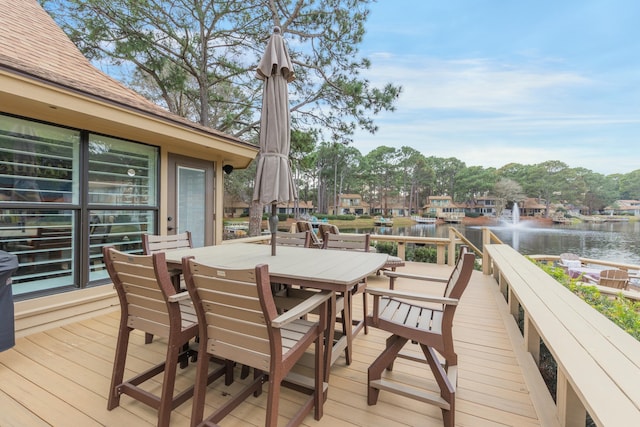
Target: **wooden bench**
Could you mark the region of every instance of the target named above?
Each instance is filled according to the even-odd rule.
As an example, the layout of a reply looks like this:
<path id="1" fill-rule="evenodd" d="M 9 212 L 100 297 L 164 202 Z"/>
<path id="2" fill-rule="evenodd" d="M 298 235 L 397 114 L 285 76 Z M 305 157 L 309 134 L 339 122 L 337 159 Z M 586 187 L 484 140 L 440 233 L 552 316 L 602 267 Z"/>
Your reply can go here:
<path id="1" fill-rule="evenodd" d="M 524 313 L 524 345 L 535 360 L 539 361 L 541 339 L 557 362 L 557 418 L 562 426 L 584 426 L 587 411 L 597 425 L 602 426 L 636 425 L 640 419 L 640 342 L 599 313 L 529 260 L 507 245 L 489 244 L 484 247 L 484 259 L 508 299 L 511 314 L 518 319 L 520 306 Z"/>

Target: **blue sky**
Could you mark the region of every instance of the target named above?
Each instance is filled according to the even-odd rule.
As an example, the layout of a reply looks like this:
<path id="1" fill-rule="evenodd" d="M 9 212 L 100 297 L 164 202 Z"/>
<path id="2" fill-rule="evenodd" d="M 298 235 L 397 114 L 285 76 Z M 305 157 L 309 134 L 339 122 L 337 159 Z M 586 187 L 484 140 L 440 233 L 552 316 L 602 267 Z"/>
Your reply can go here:
<path id="1" fill-rule="evenodd" d="M 500 167 L 509 163 L 534 164 L 549 160 L 560 160 L 572 167 L 583 167 L 602 174 L 625 173 L 640 169 L 640 2 L 636 0 L 380 0 L 373 4 L 361 53 L 373 62 L 365 75 L 375 86 L 390 82 L 404 87 L 396 111 L 377 116 L 379 131 L 374 135 L 358 131 L 353 145 L 365 154 L 380 145 L 396 147 L 409 146 L 428 156 L 459 158 L 469 166 Z"/>

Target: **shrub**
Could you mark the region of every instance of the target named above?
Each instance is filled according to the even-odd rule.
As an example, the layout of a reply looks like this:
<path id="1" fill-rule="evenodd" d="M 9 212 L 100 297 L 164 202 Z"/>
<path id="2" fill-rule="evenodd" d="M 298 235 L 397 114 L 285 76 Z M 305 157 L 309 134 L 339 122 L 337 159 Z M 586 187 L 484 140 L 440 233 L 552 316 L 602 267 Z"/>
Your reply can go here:
<path id="1" fill-rule="evenodd" d="M 562 268 L 549 265 L 545 263 L 537 263 L 537 265 L 559 282 L 590 305 L 638 340 L 640 340 L 640 302 L 626 298 L 620 294 L 614 298 L 601 294 L 595 286 L 585 284 L 576 279 L 572 279 L 566 274 Z"/>
<path id="2" fill-rule="evenodd" d="M 432 247 L 422 246 L 415 246 L 413 249 L 407 248 L 406 260 L 411 261 L 431 263 L 437 263 L 437 253 L 436 249 Z"/>
<path id="3" fill-rule="evenodd" d="M 380 253 L 385 253 L 392 256 L 397 256 L 397 245 L 395 242 L 381 241 L 382 242 L 377 242 L 375 246 L 377 252 Z"/>

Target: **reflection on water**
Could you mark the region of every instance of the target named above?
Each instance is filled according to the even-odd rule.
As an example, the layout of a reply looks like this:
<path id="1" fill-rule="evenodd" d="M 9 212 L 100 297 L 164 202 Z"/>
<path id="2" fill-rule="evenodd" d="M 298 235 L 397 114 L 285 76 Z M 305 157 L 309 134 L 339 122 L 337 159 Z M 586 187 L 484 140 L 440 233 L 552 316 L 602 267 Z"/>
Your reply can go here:
<path id="1" fill-rule="evenodd" d="M 522 221 L 516 225 L 506 224 L 489 227 L 494 234 L 505 243 L 512 246 L 524 255 L 542 254 L 551 255 L 558 255 L 564 252 L 573 252 L 583 257 L 640 265 L 640 222 L 583 223 L 574 225 L 562 224 L 556 224 L 549 226 L 538 227 L 531 221 Z M 342 230 L 348 232 L 406 235 L 426 237 L 448 237 L 449 225 L 420 225 L 416 224 L 408 227 L 377 227 L 373 229 Z M 454 224 L 453 226 L 457 229 L 479 249 L 482 244 L 482 227 Z"/>

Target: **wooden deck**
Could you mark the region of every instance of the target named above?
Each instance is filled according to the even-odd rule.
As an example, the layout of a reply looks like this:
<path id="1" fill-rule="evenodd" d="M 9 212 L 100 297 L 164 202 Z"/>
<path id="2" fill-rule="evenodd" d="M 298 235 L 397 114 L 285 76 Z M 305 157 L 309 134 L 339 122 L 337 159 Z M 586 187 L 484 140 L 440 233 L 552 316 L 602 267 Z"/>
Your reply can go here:
<path id="1" fill-rule="evenodd" d="M 107 399 L 119 312 L 109 314 L 55 328 L 18 339 L 15 347 L 0 354 L 0 426 L 130 426 L 155 425 L 157 412 L 123 395 L 121 406 L 111 411 L 106 411 Z M 516 332 L 493 277 L 475 272 L 456 315 L 454 333 L 459 360 L 456 424 L 460 426 L 547 426 L 548 412 L 543 404 L 537 404 L 543 416 L 538 416 L 533 402 L 543 395 L 538 384 L 524 382 L 527 371 L 526 354 L 513 345 L 510 336 Z M 386 335 L 372 328 L 368 335 L 361 334 L 356 338 L 353 364 L 345 366 L 343 355 L 338 359 L 332 370 L 324 417 L 319 422 L 308 416 L 304 423 L 309 426 L 442 426 L 441 415 L 438 408 L 382 391 L 377 406 L 366 406 L 367 367 L 382 349 Z M 222 426 L 260 426 L 264 424 L 266 386 L 265 393 L 259 398 L 251 397 L 222 422 Z M 164 349 L 162 339 L 145 346 L 143 334 L 137 334 L 130 348 L 135 355 L 127 367 L 135 372 L 163 359 Z M 433 385 L 426 368 L 405 360 L 398 360 L 392 375 L 400 377 L 424 376 L 426 385 Z M 207 403 L 216 406 L 237 389 L 238 383 L 226 388 L 220 380 L 209 387 Z M 403 271 L 447 277 L 449 266 L 409 263 Z M 285 389 L 280 407 L 281 425 L 296 410 L 299 399 L 294 392 Z M 189 426 L 191 403 L 187 402 L 172 413 L 172 426 Z M 185 388 L 194 378 L 195 364 L 180 372 L 176 388 Z M 372 277 L 368 286 L 387 286 L 384 278 Z M 361 298 L 355 298 L 354 317 L 361 316 Z"/>

